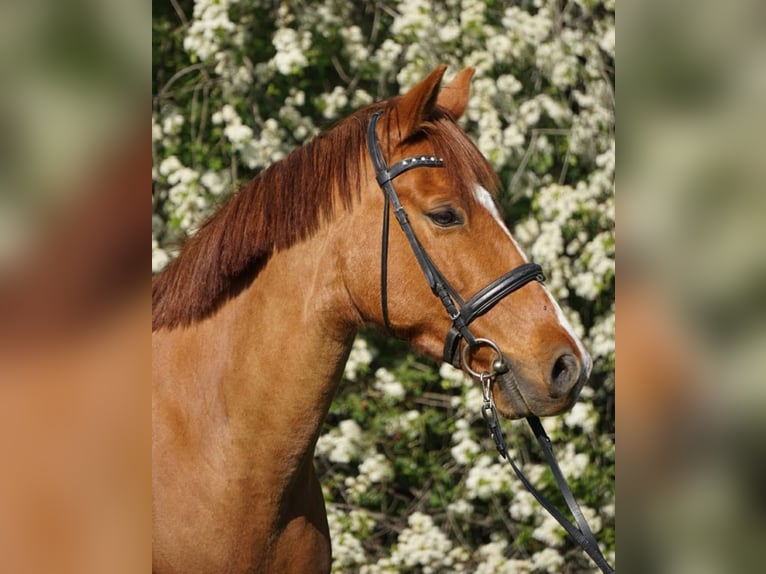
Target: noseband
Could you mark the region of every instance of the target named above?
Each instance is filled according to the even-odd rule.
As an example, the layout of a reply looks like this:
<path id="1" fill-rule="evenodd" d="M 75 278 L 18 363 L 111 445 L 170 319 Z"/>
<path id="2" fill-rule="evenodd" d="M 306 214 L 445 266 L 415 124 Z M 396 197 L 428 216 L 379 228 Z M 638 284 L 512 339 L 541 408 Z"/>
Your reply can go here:
<path id="1" fill-rule="evenodd" d="M 439 298 L 452 323 L 445 340 L 443 360 L 460 369 L 461 363 L 459 350 L 461 338 L 465 340 L 470 348 L 478 342 L 468 327 L 471 322 L 488 311 L 504 298 L 533 280 L 544 281 L 543 269 L 536 263 L 524 263 L 490 283 L 466 301 L 453 288 L 428 255 L 416 235 L 392 183 L 395 178 L 411 169 L 419 167 L 444 167 L 444 159 L 434 156 L 414 156 L 401 160 L 389 168 L 384 158 L 375 127 L 383 112 L 379 111 L 373 114 L 368 125 L 367 142 L 377 181 L 384 192 L 385 199 L 383 221 L 381 259 L 381 299 L 384 324 L 388 330 L 392 331 L 389 319 L 387 300 L 387 270 L 389 231 L 389 215 L 392 205 L 394 214 L 407 239 L 433 293 Z"/>

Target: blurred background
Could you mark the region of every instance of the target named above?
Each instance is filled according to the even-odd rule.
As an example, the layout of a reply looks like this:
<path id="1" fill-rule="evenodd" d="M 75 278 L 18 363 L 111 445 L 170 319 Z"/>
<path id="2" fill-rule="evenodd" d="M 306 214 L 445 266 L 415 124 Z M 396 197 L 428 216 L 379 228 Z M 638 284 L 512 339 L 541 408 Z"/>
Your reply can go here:
<path id="1" fill-rule="evenodd" d="M 766 255 L 763 248 L 766 167 L 761 156 L 766 90 L 766 12 L 762 3 L 747 1 L 724 5 L 714 2 L 647 2 L 620 4 L 618 98 L 620 113 L 618 201 L 620 279 L 617 318 L 617 437 L 618 447 L 617 482 L 622 565 L 638 572 L 732 572 L 756 569 L 765 532 L 763 495 L 766 319 L 763 295 L 766 290 Z"/>
<path id="2" fill-rule="evenodd" d="M 0 572 L 134 572 L 150 570 L 150 345 L 149 276 L 145 254 L 150 226 L 151 149 L 148 135 L 151 43 L 150 10 L 135 3 L 98 0 L 65 2 L 11 0 L 0 5 L 0 332 L 0 556 Z"/>
<path id="3" fill-rule="evenodd" d="M 41 1 L 5 2 L 0 9 L 0 290 L 0 500 L 0 572 L 132 572 L 150 568 L 149 475 L 149 271 L 141 253 L 150 222 L 148 190 L 152 185 L 149 99 L 154 92 L 149 76 L 151 35 L 148 7 L 114 1 L 94 0 L 63 4 Z M 765 7 L 755 0 L 737 2 L 636 0 L 620 4 L 618 75 L 619 165 L 616 238 L 620 272 L 616 317 L 617 524 L 620 571 L 709 573 L 755 570 L 766 531 L 763 491 L 766 321 L 762 298 L 766 268 L 762 244 L 765 209 L 762 140 L 766 94 Z M 518 3 L 532 13 L 544 2 Z"/>

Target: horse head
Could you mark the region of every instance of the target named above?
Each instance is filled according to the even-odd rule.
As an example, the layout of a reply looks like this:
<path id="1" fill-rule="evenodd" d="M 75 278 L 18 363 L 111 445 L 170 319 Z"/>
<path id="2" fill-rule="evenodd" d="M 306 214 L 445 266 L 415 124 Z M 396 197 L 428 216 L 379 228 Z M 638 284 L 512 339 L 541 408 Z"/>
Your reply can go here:
<path id="1" fill-rule="evenodd" d="M 362 190 L 358 205 L 348 213 L 340 266 L 345 287 L 361 320 L 378 325 L 410 343 L 426 356 L 454 363 L 473 375 L 491 374 L 491 391 L 499 412 L 509 418 L 558 414 L 572 406 L 590 373 L 592 361 L 557 304 L 538 276 L 503 221 L 494 195 L 499 183 L 490 165 L 456 122 L 467 107 L 472 69 L 462 70 L 447 86 L 439 87 L 446 68 L 441 66 L 405 94 L 372 107 L 364 117 L 372 124 L 368 136 L 369 154 L 362 162 Z M 389 210 L 398 221 L 381 236 L 381 221 Z M 456 327 L 459 314 L 470 320 L 467 333 Z M 444 281 L 446 288 L 434 288 L 434 282 Z M 395 188 L 393 200 L 387 187 Z"/>

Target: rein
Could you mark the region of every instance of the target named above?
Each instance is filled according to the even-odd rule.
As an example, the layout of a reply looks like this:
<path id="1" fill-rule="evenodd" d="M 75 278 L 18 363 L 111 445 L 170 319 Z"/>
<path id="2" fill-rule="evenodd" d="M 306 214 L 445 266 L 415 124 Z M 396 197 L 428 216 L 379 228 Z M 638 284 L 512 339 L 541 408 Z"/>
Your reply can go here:
<path id="1" fill-rule="evenodd" d="M 520 481 L 538 501 L 558 522 L 605 574 L 614 573 L 600 550 L 598 544 L 557 463 L 551 443 L 538 417 L 531 415 L 526 418 L 550 467 L 567 504 L 577 523 L 573 524 L 538 490 L 534 487 L 509 455 L 499 422 L 491 391 L 491 384 L 498 377 L 509 376 L 510 367 L 496 344 L 488 339 L 474 337 L 468 326 L 473 320 L 487 312 L 505 297 L 532 281 L 544 282 L 542 268 L 536 263 L 524 263 L 493 281 L 466 301 L 461 298 L 430 258 L 417 237 L 392 183 L 395 178 L 411 169 L 419 167 L 444 167 L 444 159 L 432 155 L 415 156 L 404 159 L 389 167 L 384 158 L 376 130 L 377 123 L 383 112 L 378 110 L 371 117 L 367 131 L 367 145 L 377 181 L 385 195 L 381 247 L 381 300 L 383 321 L 388 331 L 392 330 L 388 312 L 387 279 L 390 212 L 392 207 L 395 216 L 433 293 L 439 298 L 452 323 L 445 340 L 443 360 L 459 368 L 463 365 L 470 375 L 481 383 L 484 400 L 481 411 L 500 455 L 508 461 Z M 492 364 L 493 373 L 479 373 L 470 368 L 465 353 L 480 346 L 490 346 L 498 356 Z M 467 341 L 461 355 L 459 351 L 461 338 Z"/>
<path id="2" fill-rule="evenodd" d="M 556 460 L 551 441 L 538 417 L 530 414 L 526 419 L 540 447 L 568 507 L 575 519 L 577 526 L 573 524 L 535 487 L 531 483 L 511 457 L 504 439 L 491 392 L 491 384 L 496 375 L 484 372 L 479 375 L 479 380 L 482 386 L 483 400 L 481 412 L 499 453 L 511 466 L 516 476 L 541 505 L 548 511 L 600 569 L 604 574 L 613 574 L 614 570 L 605 559 L 591 530 Z M 490 345 L 500 357 L 501 356 L 498 348 L 490 340 L 481 340 Z"/>

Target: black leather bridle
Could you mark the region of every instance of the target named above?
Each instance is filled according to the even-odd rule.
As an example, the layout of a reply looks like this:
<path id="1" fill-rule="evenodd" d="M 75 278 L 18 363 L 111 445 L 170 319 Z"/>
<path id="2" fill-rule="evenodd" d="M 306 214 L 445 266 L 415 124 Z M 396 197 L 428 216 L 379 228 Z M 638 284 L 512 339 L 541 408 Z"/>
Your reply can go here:
<path id="1" fill-rule="evenodd" d="M 440 299 L 452 323 L 445 340 L 443 360 L 458 368 L 462 367 L 481 382 L 484 399 L 482 413 L 501 456 L 507 460 L 520 480 L 536 499 L 562 526 L 605 574 L 614 572 L 600 551 L 598 544 L 555 459 L 551 443 L 538 417 L 533 415 L 526 417 L 552 471 L 567 505 L 575 518 L 577 526 L 571 523 L 556 507 L 533 486 L 510 456 L 500 426 L 490 387 L 491 381 L 497 378 L 513 378 L 510 368 L 497 345 L 489 340 L 474 337 L 468 327 L 473 320 L 487 312 L 505 297 L 532 281 L 544 282 L 542 268 L 536 263 L 524 263 L 493 281 L 466 301 L 460 297 L 428 255 L 416 236 L 392 183 L 395 178 L 408 170 L 419 167 L 444 167 L 444 159 L 431 155 L 413 156 L 400 161 L 388 168 L 375 129 L 383 111 L 375 111 L 368 124 L 367 141 L 370 156 L 377 180 L 385 195 L 382 234 L 381 263 L 381 300 L 383 321 L 389 332 L 393 331 L 389 320 L 387 300 L 387 268 L 390 212 L 392 206 L 395 217 L 404 233 L 433 293 Z M 477 373 L 467 364 L 466 351 L 482 345 L 490 346 L 498 355 L 492 366 L 494 373 Z M 463 352 L 459 351 L 461 338 L 466 342 Z"/>
<path id="2" fill-rule="evenodd" d="M 544 281 L 542 268 L 536 263 L 524 263 L 493 281 L 466 301 L 453 288 L 428 255 L 416 235 L 392 183 L 395 178 L 411 169 L 419 167 L 444 167 L 443 159 L 432 155 L 414 156 L 401 160 L 389 168 L 383 156 L 375 126 L 383 112 L 379 111 L 373 114 L 368 125 L 367 140 L 370 155 L 378 183 L 384 191 L 385 198 L 383 220 L 381 259 L 381 299 L 384 324 L 388 330 L 392 331 L 388 313 L 387 294 L 387 272 L 389 225 L 391 206 L 398 222 L 405 235 L 433 293 L 437 296 L 446 310 L 452 324 L 446 336 L 442 359 L 460 369 L 461 362 L 459 350 L 461 338 L 471 347 L 477 340 L 467 327 L 471 322 L 488 311 L 504 298 L 533 280 Z"/>

